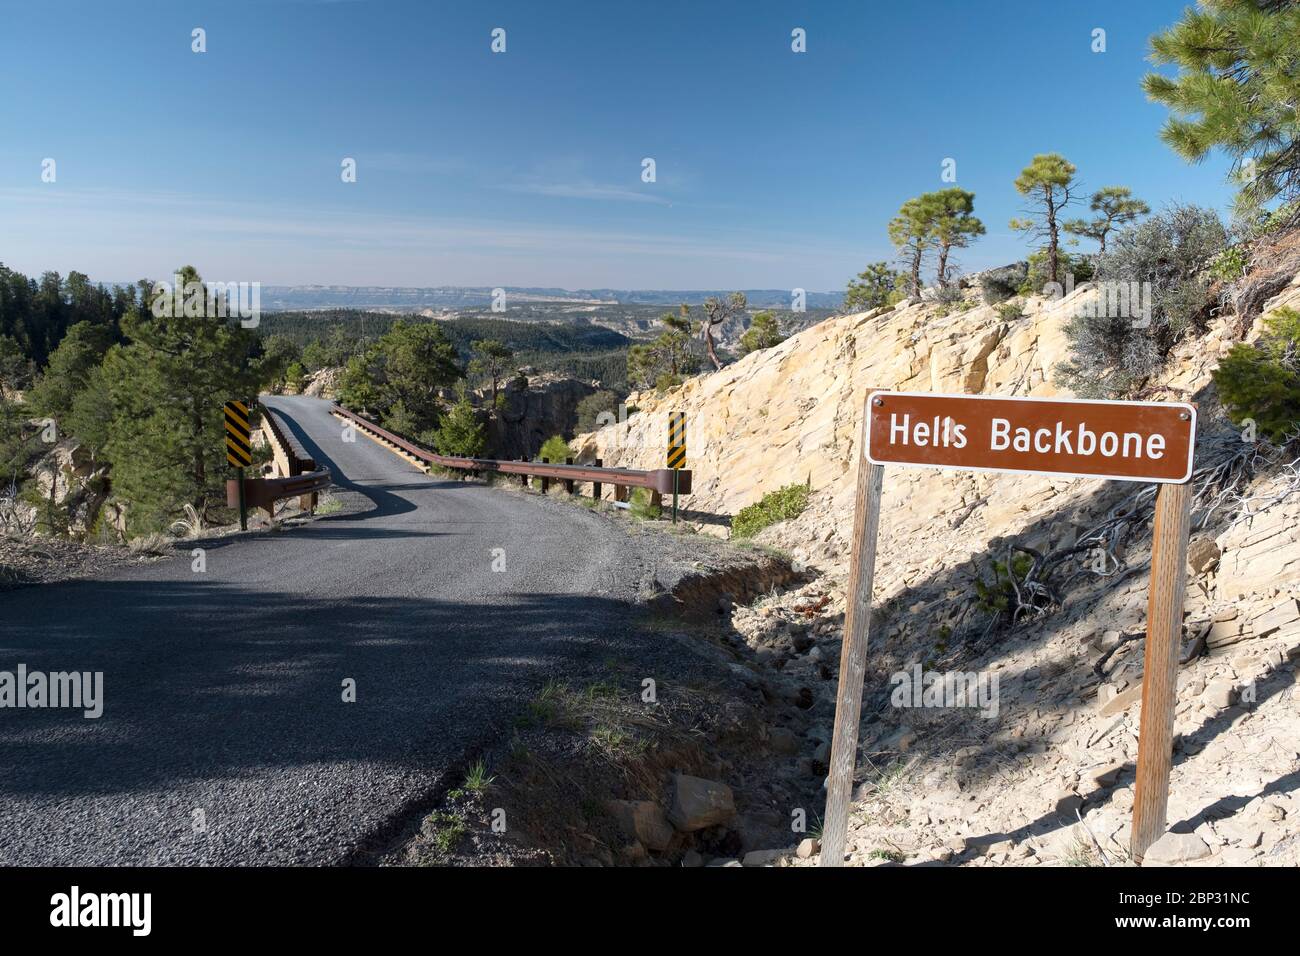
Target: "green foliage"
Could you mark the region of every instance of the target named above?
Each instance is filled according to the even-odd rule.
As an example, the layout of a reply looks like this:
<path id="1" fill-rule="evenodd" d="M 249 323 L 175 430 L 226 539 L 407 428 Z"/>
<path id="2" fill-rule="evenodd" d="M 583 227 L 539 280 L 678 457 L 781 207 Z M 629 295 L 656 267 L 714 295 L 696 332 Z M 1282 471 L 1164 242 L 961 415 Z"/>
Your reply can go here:
<path id="1" fill-rule="evenodd" d="M 1011 559 L 1009 572 L 1007 561 L 993 560 L 994 581 L 985 583 L 982 576 L 974 582 L 977 609 L 987 614 L 996 616 L 1009 613 L 1015 593 L 1015 586 L 1012 579 L 1013 573 L 1017 582 L 1023 580 L 1032 566 L 1032 561 L 1028 555 L 1017 551 Z"/>
<path id="2" fill-rule="evenodd" d="M 16 342 L 21 355 L 38 369 L 43 367 L 70 327 L 83 321 L 106 328 L 113 342 L 119 339 L 120 321 L 130 310 L 146 307 L 149 285 L 108 288 L 91 284 L 86 275 L 73 271 L 65 279 L 55 272 L 46 272 L 37 280 L 28 278 L 0 264 L 0 340 L 9 339 Z M 0 367 L 0 382 L 5 373 Z"/>
<path id="3" fill-rule="evenodd" d="M 493 339 L 474 340 L 471 346 L 473 357 L 468 366 L 468 371 L 471 376 L 489 381 L 491 386 L 491 402 L 495 405 L 501 380 L 512 370 L 511 366 L 514 356 L 513 351 L 501 341 Z"/>
<path id="4" fill-rule="evenodd" d="M 1149 214 L 1151 210 L 1147 203 L 1133 198 L 1130 188 L 1119 186 L 1104 187 L 1093 194 L 1090 205 L 1091 210 L 1098 215 L 1089 220 L 1075 219 L 1062 223 L 1063 230 L 1071 234 L 1092 239 L 1099 243 L 1099 254 L 1105 254 L 1107 238 L 1115 229 L 1127 225 L 1142 216 Z"/>
<path id="5" fill-rule="evenodd" d="M 1018 302 L 1004 302 L 998 306 L 996 310 L 1000 318 L 1004 321 L 1015 321 L 1023 318 L 1025 314 L 1022 304 Z"/>
<path id="6" fill-rule="evenodd" d="M 474 458 L 481 456 L 486 444 L 485 429 L 477 412 L 466 398 L 461 398 L 443 418 L 435 434 L 434 442 L 437 452 L 443 455 Z"/>
<path id="7" fill-rule="evenodd" d="M 632 490 L 629 502 L 629 512 L 632 517 L 641 520 L 658 520 L 662 513 L 662 506 L 653 503 L 653 495 L 648 489 L 639 487 Z"/>
<path id="8" fill-rule="evenodd" d="M 307 371 L 301 361 L 294 361 L 289 364 L 284 373 L 283 379 L 285 384 L 291 391 L 300 393 L 306 384 Z"/>
<path id="9" fill-rule="evenodd" d="M 730 536 L 737 539 L 750 538 L 765 528 L 777 522 L 797 517 L 807 506 L 810 495 L 810 486 L 796 482 L 765 495 L 757 502 L 742 509 L 733 517 Z"/>
<path id="10" fill-rule="evenodd" d="M 850 280 L 844 296 L 843 310 L 847 313 L 872 310 L 889 304 L 896 290 L 902 274 L 893 269 L 884 260 L 869 264 L 854 280 Z"/>
<path id="11" fill-rule="evenodd" d="M 633 345 L 629 349 L 627 357 L 627 380 L 636 388 L 656 387 L 662 390 L 680 383 L 683 376 L 693 374 L 699 369 L 699 359 L 691 350 L 689 306 L 682 305 L 678 313 L 666 312 L 659 319 L 666 329 L 650 343 Z"/>
<path id="12" fill-rule="evenodd" d="M 26 356 L 16 339 L 6 335 L 0 335 L 0 396 L 9 395 L 24 388 L 33 375 L 33 363 Z"/>
<path id="13" fill-rule="evenodd" d="M 1025 211 L 1027 218 L 1016 218 L 1011 221 L 1010 227 L 1030 237 L 1045 242 L 1046 261 L 1048 268 L 1047 282 L 1058 283 L 1062 281 L 1058 257 L 1061 224 L 1059 218 L 1062 210 L 1069 205 L 1077 188 L 1075 177 L 1076 167 L 1058 153 L 1037 154 L 1028 166 L 1023 169 L 1014 182 L 1016 190 L 1029 201 L 1029 206 Z"/>
<path id="14" fill-rule="evenodd" d="M 561 464 L 565 463 L 567 458 L 573 457 L 574 453 L 572 449 L 561 435 L 553 435 L 544 442 L 539 451 L 538 457 L 550 463 Z"/>
<path id="15" fill-rule="evenodd" d="M 281 390 L 287 383 L 287 374 L 290 367 L 299 362 L 300 351 L 297 345 L 285 336 L 273 335 L 262 339 L 262 353 L 258 361 L 260 379 L 276 390 Z"/>
<path id="16" fill-rule="evenodd" d="M 1232 421 L 1240 426 L 1253 419 L 1258 433 L 1278 443 L 1293 434 L 1300 425 L 1300 313 L 1291 308 L 1282 308 L 1266 317 L 1261 338 L 1254 344 L 1238 343 L 1223 360 L 1212 375 L 1220 398 Z"/>
<path id="17" fill-rule="evenodd" d="M 1110 308 L 1096 308 L 1070 318 L 1065 329 L 1070 346 L 1070 358 L 1056 369 L 1058 381 L 1083 397 L 1114 397 L 1130 394 L 1161 367 L 1176 342 L 1182 337 L 1200 331 L 1210 295 L 1203 275 L 1224 249 L 1228 234 L 1214 210 L 1175 205 L 1146 221 L 1119 232 L 1107 254 L 1097 258 L 1096 280 L 1102 284 L 1112 283 L 1133 289 L 1132 283 L 1150 283 L 1136 288 L 1150 304 L 1150 322 L 1131 307 L 1129 315 L 1109 315 Z"/>
<path id="18" fill-rule="evenodd" d="M 64 425 L 63 419 L 71 409 L 76 395 L 85 388 L 87 377 L 101 362 L 112 342 L 111 329 L 82 321 L 72 326 L 50 357 L 47 367 L 26 399 L 37 413 L 54 418 Z"/>
<path id="19" fill-rule="evenodd" d="M 750 327 L 741 337 L 739 345 L 741 356 L 757 351 L 773 347 L 784 340 L 775 317 L 770 311 L 761 311 L 754 315 Z"/>
<path id="20" fill-rule="evenodd" d="M 40 431 L 28 425 L 28 416 L 24 407 L 0 396 L 0 497 L 6 496 L 11 488 L 16 489 L 21 482 L 27 463 L 37 452 L 40 446 Z"/>
<path id="21" fill-rule="evenodd" d="M 233 321 L 183 316 L 157 317 L 146 311 L 129 313 L 121 324 L 128 343 L 110 348 L 102 363 L 102 380 L 95 385 L 107 398 L 109 410 L 104 451 L 112 466 L 114 496 L 129 503 L 127 517 L 132 532 L 164 529 L 188 501 L 204 516 L 212 505 L 225 503 L 224 482 L 228 472 L 224 448 L 223 404 L 229 399 L 254 399 L 263 384 L 255 363 L 259 343 L 255 335 Z M 191 266 L 182 270 L 184 281 L 201 281 Z"/>
<path id="22" fill-rule="evenodd" d="M 301 361 L 309 371 L 344 366 L 361 348 L 359 341 L 342 323 L 336 322 L 330 325 L 324 335 L 305 338 L 293 324 L 293 312 L 262 318 L 261 327 L 265 333 L 270 328 L 282 328 L 281 336 L 302 345 Z M 318 320 L 308 328 L 317 329 Z"/>
<path id="23" fill-rule="evenodd" d="M 938 259 L 936 269 L 937 280 L 941 287 L 949 284 L 949 256 L 952 249 L 967 247 L 974 238 L 985 234 L 985 228 L 982 222 L 973 215 L 974 196 L 972 192 L 955 187 L 932 192 L 920 198 L 931 206 L 929 231 L 937 250 Z"/>
<path id="24" fill-rule="evenodd" d="M 1093 277 L 1095 268 L 1087 257 L 1077 257 L 1059 249 L 1056 256 L 1056 274 L 1059 280 L 1059 287 L 1052 287 L 1052 269 L 1049 268 L 1046 250 L 1040 250 L 1029 255 L 1024 281 L 1018 290 L 1020 295 L 1058 295 L 1063 293 L 1068 277 L 1072 275 L 1076 283 L 1086 282 Z"/>
<path id="25" fill-rule="evenodd" d="M 924 260 L 932 245 L 931 225 L 935 211 L 933 201 L 925 196 L 910 199 L 903 203 L 895 217 L 889 223 L 887 229 L 889 238 L 908 268 L 906 281 L 908 294 L 919 297 L 921 287 L 920 275 Z"/>
<path id="26" fill-rule="evenodd" d="M 398 413 L 407 427 L 406 434 L 420 434 L 436 426 L 441 408 L 440 392 L 461 377 L 457 353 L 439 325 L 420 323 L 411 324 L 398 320 L 379 340 L 349 361 L 340 380 L 340 398 L 350 407 L 370 411 L 385 419 Z"/>
<path id="27" fill-rule="evenodd" d="M 1213 0 L 1185 10 L 1182 21 L 1150 39 L 1154 63 L 1178 67 L 1175 77 L 1152 73 L 1144 78 L 1144 88 L 1149 98 L 1166 106 L 1172 111 L 1161 133 L 1166 143 L 1187 160 L 1198 163 L 1216 149 L 1224 149 L 1242 174 L 1243 190 L 1255 202 L 1262 204 L 1277 197 L 1294 198 L 1300 190 L 1300 116 L 1295 108 L 1300 99 L 1300 60 L 1295 51 L 1300 31 L 1300 5 L 1286 0 Z"/>

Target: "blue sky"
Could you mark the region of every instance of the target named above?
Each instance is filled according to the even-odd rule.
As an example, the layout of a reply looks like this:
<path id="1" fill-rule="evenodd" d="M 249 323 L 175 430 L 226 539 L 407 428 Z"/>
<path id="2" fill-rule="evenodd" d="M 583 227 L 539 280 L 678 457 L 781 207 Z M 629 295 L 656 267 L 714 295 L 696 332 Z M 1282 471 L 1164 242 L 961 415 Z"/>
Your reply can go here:
<path id="1" fill-rule="evenodd" d="M 25 272 L 81 270 L 102 281 L 158 277 L 187 262 L 213 280 L 292 284 L 839 289 L 870 260 L 893 258 L 884 227 L 903 199 L 942 186 L 941 163 L 955 158 L 958 185 L 972 190 L 989 234 L 959 256 L 966 270 L 1023 258 L 1025 245 L 1006 225 L 1022 206 L 1010 183 L 1035 152 L 1060 151 L 1077 164 L 1085 187 L 1124 183 L 1156 207 L 1174 199 L 1225 207 L 1224 161 L 1189 167 L 1156 138 L 1166 112 L 1141 94 L 1148 36 L 1179 19 L 1184 1 L 1038 0 L 647 2 L 309 2 L 86 2 L 0 0 L 0 262 Z M 341 182 L 342 158 L 357 159 L 357 183 Z M 807 53 L 791 52 L 791 29 L 807 30 Z M 190 52 L 194 27 L 207 30 L 207 53 Z M 492 54 L 490 32 L 506 29 L 506 53 Z M 57 182 L 41 183 L 41 162 L 56 159 Z M 1106 29 L 1106 53 L 1091 52 L 1093 28 Z M 640 181 L 645 157 L 656 162 L 657 183 Z"/>

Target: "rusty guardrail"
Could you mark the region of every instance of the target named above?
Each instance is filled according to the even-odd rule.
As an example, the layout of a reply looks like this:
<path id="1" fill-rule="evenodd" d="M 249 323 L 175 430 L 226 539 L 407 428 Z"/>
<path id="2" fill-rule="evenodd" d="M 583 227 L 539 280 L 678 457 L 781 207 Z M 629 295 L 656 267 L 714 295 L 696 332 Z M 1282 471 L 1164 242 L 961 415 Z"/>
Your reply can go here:
<path id="1" fill-rule="evenodd" d="M 292 477 L 276 478 L 244 478 L 244 498 L 248 507 L 261 507 L 270 515 L 274 515 L 274 503 L 284 498 L 301 497 L 303 510 L 315 509 L 317 493 L 329 487 L 333 481 L 329 468 L 321 468 L 311 472 Z M 238 507 L 238 486 L 236 478 L 226 482 L 228 506 Z"/>
<path id="2" fill-rule="evenodd" d="M 408 458 L 443 467 L 477 473 L 493 472 L 518 475 L 526 486 L 530 477 L 540 478 L 543 492 L 548 489 L 550 480 L 563 480 L 568 491 L 573 494 L 575 482 L 592 483 L 594 498 L 601 498 L 604 483 L 614 486 L 614 501 L 625 501 L 629 487 L 643 487 L 651 490 L 656 503 L 662 494 L 672 494 L 674 490 L 674 471 L 670 469 L 641 470 L 603 467 L 599 460 L 591 464 L 554 463 L 471 458 L 438 455 L 420 447 L 335 403 L 332 414 L 351 421 L 363 430 Z M 678 474 L 677 490 L 679 494 L 689 494 L 691 490 L 691 471 L 683 469 Z"/>
<path id="3" fill-rule="evenodd" d="M 288 470 L 288 475 L 274 478 L 247 478 L 243 479 L 245 504 L 249 507 L 260 507 L 273 517 L 275 503 L 283 498 L 301 497 L 300 506 L 305 512 L 316 508 L 318 492 L 329 487 L 332 482 L 330 470 L 325 467 L 318 468 L 314 459 L 272 410 L 261 405 L 263 429 L 275 455 L 277 467 Z M 228 507 L 237 507 L 239 503 L 238 479 L 228 479 L 226 485 Z"/>

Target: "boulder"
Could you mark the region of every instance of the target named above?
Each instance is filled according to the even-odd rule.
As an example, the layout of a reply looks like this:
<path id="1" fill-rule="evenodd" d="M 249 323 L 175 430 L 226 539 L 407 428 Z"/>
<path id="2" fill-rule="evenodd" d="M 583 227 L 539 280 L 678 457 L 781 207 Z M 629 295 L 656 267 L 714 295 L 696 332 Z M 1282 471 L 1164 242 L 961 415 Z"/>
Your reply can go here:
<path id="1" fill-rule="evenodd" d="M 648 849 L 661 852 L 668 848 L 674 836 L 674 831 L 661 807 L 652 801 L 610 800 L 607 804 L 607 808 L 619 826 L 623 834 L 638 841 Z"/>
<path id="2" fill-rule="evenodd" d="M 678 831 L 690 832 L 725 823 L 735 815 L 734 795 L 730 787 L 723 783 L 683 774 L 675 774 L 673 780 L 673 794 L 668 819 Z"/>
<path id="3" fill-rule="evenodd" d="M 1211 855 L 1211 849 L 1200 836 L 1194 833 L 1183 833 L 1167 832 L 1149 847 L 1142 861 L 1142 866 L 1155 865 L 1164 865 L 1191 862 L 1203 859 Z"/>

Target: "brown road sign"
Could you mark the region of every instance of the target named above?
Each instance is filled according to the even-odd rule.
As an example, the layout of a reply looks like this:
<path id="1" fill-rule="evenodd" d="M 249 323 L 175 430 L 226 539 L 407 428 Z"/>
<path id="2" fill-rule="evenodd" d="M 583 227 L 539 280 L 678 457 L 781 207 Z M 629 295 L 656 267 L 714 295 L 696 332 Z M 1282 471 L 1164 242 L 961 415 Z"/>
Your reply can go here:
<path id="1" fill-rule="evenodd" d="M 241 401 L 228 401 L 224 405 L 225 423 L 225 438 L 227 458 L 229 464 L 235 467 L 247 467 L 252 464 L 251 445 L 251 431 L 248 405 Z"/>
<path id="2" fill-rule="evenodd" d="M 686 417 L 684 412 L 672 412 L 669 416 L 667 467 L 674 470 L 683 469 L 686 463 Z"/>
<path id="3" fill-rule="evenodd" d="M 1197 409 L 1191 404 L 960 396 L 878 391 L 869 395 L 866 458 L 873 464 L 894 464 L 972 470 L 1026 472 L 1147 482 L 1182 483 L 1191 475 Z"/>

